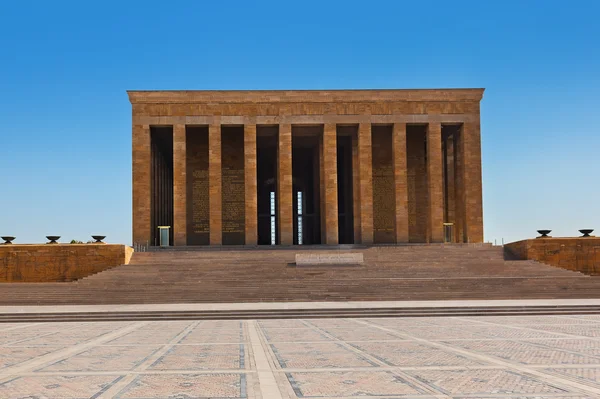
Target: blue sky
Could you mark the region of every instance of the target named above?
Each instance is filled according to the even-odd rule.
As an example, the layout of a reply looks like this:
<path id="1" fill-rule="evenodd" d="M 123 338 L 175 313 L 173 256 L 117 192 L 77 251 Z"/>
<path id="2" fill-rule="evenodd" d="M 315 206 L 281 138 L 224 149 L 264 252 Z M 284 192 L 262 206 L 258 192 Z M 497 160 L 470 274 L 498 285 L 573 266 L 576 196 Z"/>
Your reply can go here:
<path id="1" fill-rule="evenodd" d="M 481 110 L 485 240 L 510 241 L 534 236 L 539 228 L 553 229 L 554 236 L 573 236 L 582 228 L 596 228 L 600 234 L 600 123 L 600 2 L 594 1 L 311 1 L 293 2 L 271 1 L 149 1 L 89 2 L 0 1 L 0 49 L 0 235 L 17 235 L 17 242 L 43 242 L 46 235 L 59 234 L 66 240 L 87 240 L 91 234 L 106 234 L 109 242 L 131 243 L 131 114 L 126 89 L 254 89 L 421 88 L 486 87 Z"/>

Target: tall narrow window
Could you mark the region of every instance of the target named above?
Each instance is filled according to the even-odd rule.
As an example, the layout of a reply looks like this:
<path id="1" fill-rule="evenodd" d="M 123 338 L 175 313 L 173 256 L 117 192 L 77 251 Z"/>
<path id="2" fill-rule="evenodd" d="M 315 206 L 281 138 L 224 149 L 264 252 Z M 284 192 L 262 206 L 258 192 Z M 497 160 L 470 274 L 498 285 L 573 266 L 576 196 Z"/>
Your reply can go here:
<path id="1" fill-rule="evenodd" d="M 271 241 L 271 245 L 276 245 L 276 216 L 275 211 L 276 213 L 275 206 L 275 192 L 270 192 L 270 223 Z"/>
<path id="2" fill-rule="evenodd" d="M 301 191 L 297 191 L 297 200 L 298 226 L 297 230 L 298 240 L 298 245 L 302 245 L 303 243 L 303 196 Z"/>

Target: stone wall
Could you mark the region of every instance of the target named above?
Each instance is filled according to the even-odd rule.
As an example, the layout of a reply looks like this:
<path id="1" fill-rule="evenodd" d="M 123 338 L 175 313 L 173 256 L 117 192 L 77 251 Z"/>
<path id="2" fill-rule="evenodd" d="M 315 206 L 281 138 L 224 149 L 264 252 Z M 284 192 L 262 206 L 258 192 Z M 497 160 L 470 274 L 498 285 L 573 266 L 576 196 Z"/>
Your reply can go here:
<path id="1" fill-rule="evenodd" d="M 207 245 L 209 242 L 209 194 L 208 157 L 209 153 L 208 146 L 208 129 L 205 127 L 188 127 L 186 139 L 187 167 L 186 165 L 187 207 L 187 245 Z"/>
<path id="2" fill-rule="evenodd" d="M 576 271 L 591 275 L 600 275 L 600 238 L 541 238 L 524 240 L 506 244 L 504 247 L 508 255 L 521 260 L 534 260 L 554 266 Z"/>
<path id="3" fill-rule="evenodd" d="M 373 215 L 374 243 L 395 243 L 395 196 L 394 173 L 392 155 L 392 131 L 391 126 L 374 126 L 372 129 L 372 159 L 373 167 L 372 171 L 373 191 Z"/>
<path id="4" fill-rule="evenodd" d="M 297 115 L 349 115 L 434 114 L 479 114 L 479 102 L 483 94 L 483 89 L 439 89 L 409 90 L 343 90 L 321 91 L 146 91 L 128 91 L 130 100 L 133 105 L 133 124 L 154 124 L 153 120 L 146 117 L 163 117 L 167 116 L 180 117 L 215 115 L 224 116 L 274 116 Z M 239 122 L 221 118 L 221 124 L 235 124 Z"/>
<path id="5" fill-rule="evenodd" d="M 222 127 L 222 134 L 222 235 L 223 245 L 243 245 L 245 242 L 245 206 L 244 151 L 244 132 L 243 127 Z"/>
<path id="6" fill-rule="evenodd" d="M 407 168 L 408 200 L 409 228 L 409 242 L 422 243 L 427 242 L 428 206 L 428 195 L 425 141 L 425 134 L 424 129 L 420 126 L 408 126 L 406 139 L 407 141 Z"/>
<path id="7" fill-rule="evenodd" d="M 0 245 L 0 282 L 64 282 L 76 280 L 119 265 L 128 264 L 133 253 L 133 248 L 124 245 L 106 244 L 41 244 L 23 245 L 13 244 L 11 245 Z"/>
<path id="8" fill-rule="evenodd" d="M 338 243 L 336 205 L 336 165 L 331 156 L 335 154 L 336 128 L 357 128 L 352 145 L 354 243 L 370 244 L 374 242 L 437 242 L 442 240 L 443 204 L 442 187 L 439 181 L 442 177 L 441 152 L 441 128 L 451 126 L 460 127 L 459 141 L 452 147 L 453 159 L 459 159 L 453 180 L 455 187 L 454 193 L 456 236 L 458 242 L 483 242 L 482 194 L 481 187 L 480 105 L 484 89 L 411 89 L 407 90 L 243 91 L 128 91 L 132 106 L 133 216 L 133 243 L 152 243 L 153 228 L 149 216 L 152 193 L 149 174 L 150 130 L 157 126 L 173 126 L 174 176 L 174 222 L 175 245 L 255 244 L 257 229 L 256 196 L 256 141 L 264 128 L 274 128 L 279 132 L 276 144 L 276 168 L 279 244 L 288 245 L 293 243 L 293 214 L 291 192 L 291 131 L 304 126 L 323 126 L 321 178 L 322 243 L 333 244 Z M 382 146 L 378 131 L 396 126 L 394 144 L 401 137 L 399 146 Z M 227 139 L 229 129 L 244 131 L 244 141 L 231 147 Z M 436 145 L 425 146 L 425 137 Z M 244 204 L 239 200 L 244 191 Z"/>

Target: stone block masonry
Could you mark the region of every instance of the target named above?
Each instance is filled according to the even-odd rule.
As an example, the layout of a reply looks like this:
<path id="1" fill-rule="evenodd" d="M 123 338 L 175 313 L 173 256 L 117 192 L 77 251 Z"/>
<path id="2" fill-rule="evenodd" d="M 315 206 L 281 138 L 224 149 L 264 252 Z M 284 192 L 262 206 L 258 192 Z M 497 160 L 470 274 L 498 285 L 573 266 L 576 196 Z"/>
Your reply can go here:
<path id="1" fill-rule="evenodd" d="M 124 245 L 108 244 L 58 244 L 54 245 L 42 244 L 32 244 L 28 245 L 15 244 L 11 245 L 0 245 L 0 282 L 64 282 L 76 280 L 120 265 L 128 264 L 133 253 L 133 248 Z"/>
<path id="2" fill-rule="evenodd" d="M 156 245 L 158 223 L 172 222 L 172 246 L 194 245 L 319 244 L 436 243 L 448 240 L 459 243 L 483 243 L 480 117 L 480 104 L 484 89 L 413 89 L 409 90 L 221 91 L 128 91 L 132 109 L 133 204 L 133 243 Z M 450 239 L 444 233 L 444 223 L 454 226 Z M 154 153 L 162 154 L 157 164 Z"/>
<path id="3" fill-rule="evenodd" d="M 590 237 L 586 238 L 576 237 L 571 238 L 567 237 L 563 238 L 555 237 L 557 238 L 541 238 L 524 240 L 506 244 L 504 247 L 509 256 L 515 257 L 520 260 L 533 260 L 554 266 L 583 273 L 590 275 L 600 275 L 600 238 Z"/>

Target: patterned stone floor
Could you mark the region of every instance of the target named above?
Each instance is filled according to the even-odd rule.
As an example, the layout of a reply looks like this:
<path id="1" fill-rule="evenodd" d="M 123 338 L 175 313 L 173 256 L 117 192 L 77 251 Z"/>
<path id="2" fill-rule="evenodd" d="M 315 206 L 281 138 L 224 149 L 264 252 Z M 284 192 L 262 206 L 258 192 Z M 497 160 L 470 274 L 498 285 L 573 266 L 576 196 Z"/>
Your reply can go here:
<path id="1" fill-rule="evenodd" d="M 600 315 L 564 316 L 332 319 L 286 320 L 64 323 L 0 324 L 0 398 L 55 399 L 125 398 L 129 399 L 254 398 L 272 399 L 311 398 L 347 399 L 352 398 L 437 398 L 474 399 L 511 398 L 515 399 L 600 398 Z"/>

